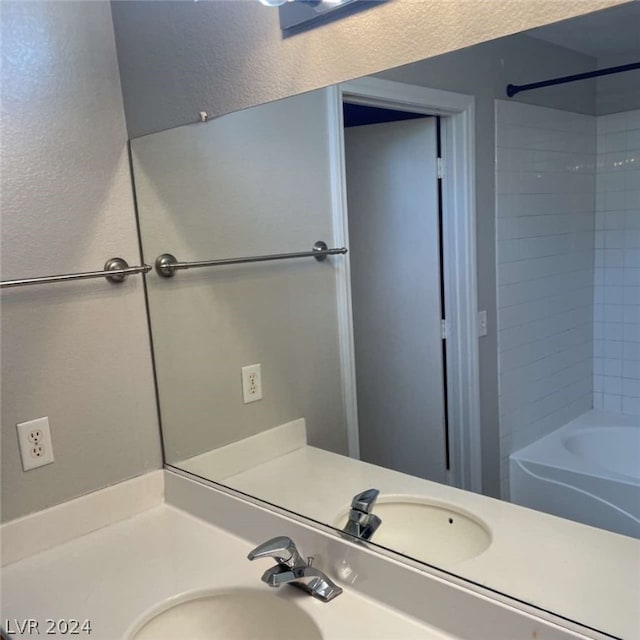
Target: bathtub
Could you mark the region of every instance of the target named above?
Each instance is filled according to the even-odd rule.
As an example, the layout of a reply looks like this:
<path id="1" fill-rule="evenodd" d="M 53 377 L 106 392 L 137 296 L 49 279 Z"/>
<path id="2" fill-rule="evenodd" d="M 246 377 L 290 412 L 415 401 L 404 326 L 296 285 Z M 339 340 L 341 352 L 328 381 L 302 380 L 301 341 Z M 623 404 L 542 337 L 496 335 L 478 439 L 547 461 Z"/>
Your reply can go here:
<path id="1" fill-rule="evenodd" d="M 510 479 L 511 499 L 514 503 L 640 539 L 640 417 L 614 414 L 593 410 L 581 416 L 541 439 L 510 455 Z"/>

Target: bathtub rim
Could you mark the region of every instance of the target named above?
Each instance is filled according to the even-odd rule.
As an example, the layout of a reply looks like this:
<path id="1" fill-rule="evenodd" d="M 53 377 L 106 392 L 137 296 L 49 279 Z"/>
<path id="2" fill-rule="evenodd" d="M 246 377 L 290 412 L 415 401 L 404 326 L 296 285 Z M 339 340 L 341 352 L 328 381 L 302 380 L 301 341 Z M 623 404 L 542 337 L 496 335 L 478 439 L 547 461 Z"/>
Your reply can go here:
<path id="1" fill-rule="evenodd" d="M 534 464 L 538 467 L 546 467 L 613 481 L 640 488 L 640 479 L 614 471 L 610 469 L 585 460 L 565 447 L 564 440 L 586 430 L 628 427 L 640 430 L 640 417 L 623 414 L 619 414 L 593 409 L 582 414 L 554 431 L 510 454 L 510 462 Z"/>

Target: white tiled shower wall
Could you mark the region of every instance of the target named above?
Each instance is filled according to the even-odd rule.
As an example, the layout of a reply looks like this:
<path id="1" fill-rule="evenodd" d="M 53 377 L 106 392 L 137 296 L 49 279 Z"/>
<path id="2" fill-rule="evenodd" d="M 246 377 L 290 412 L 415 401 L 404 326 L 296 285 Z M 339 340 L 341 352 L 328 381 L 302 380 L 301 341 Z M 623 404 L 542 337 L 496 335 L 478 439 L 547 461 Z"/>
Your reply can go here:
<path id="1" fill-rule="evenodd" d="M 640 416 L 640 110 L 595 117 L 512 102 L 496 101 L 498 325 L 502 496 L 508 497 L 508 461 L 510 453 L 542 437 L 593 407 Z"/>
<path id="2" fill-rule="evenodd" d="M 596 212 L 595 257 L 594 341 L 594 407 L 610 411 L 640 415 L 640 109 L 626 112 L 597 117 Z"/>
<path id="3" fill-rule="evenodd" d="M 593 403 L 593 326 L 596 175 L 596 119 L 591 116 L 513 102 L 496 101 L 496 166 L 498 327 L 502 496 L 508 498 L 508 472 L 509 454 L 549 433 L 591 408 Z"/>

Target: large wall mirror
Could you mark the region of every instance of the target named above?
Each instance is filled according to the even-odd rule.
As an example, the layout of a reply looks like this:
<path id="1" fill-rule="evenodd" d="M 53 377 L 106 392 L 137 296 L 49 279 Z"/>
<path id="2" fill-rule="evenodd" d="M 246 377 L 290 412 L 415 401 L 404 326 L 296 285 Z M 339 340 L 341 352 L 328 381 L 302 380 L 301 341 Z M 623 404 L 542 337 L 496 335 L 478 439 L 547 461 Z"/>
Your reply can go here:
<path id="1" fill-rule="evenodd" d="M 574 531 L 576 555 L 597 528 L 616 532 L 609 543 L 636 553 L 640 531 L 640 70 L 634 70 L 506 95 L 507 87 L 639 62 L 640 6 L 635 3 L 390 70 L 369 78 L 300 95 L 132 140 L 131 149 L 144 260 L 158 265 L 146 282 L 166 463 L 355 536 L 617 637 L 616 610 L 577 615 L 594 584 L 585 579 L 584 593 L 564 594 L 562 611 L 534 553 L 553 554 L 553 530 Z M 520 543 L 523 529 L 538 537 L 537 550 L 527 559 Z M 614 580 L 621 568 L 609 565 L 603 551 L 601 581 Z M 505 517 L 505 500 L 522 506 L 516 519 Z M 563 557 L 567 572 L 574 570 L 571 557 Z M 499 539 L 502 557 L 491 555 Z"/>

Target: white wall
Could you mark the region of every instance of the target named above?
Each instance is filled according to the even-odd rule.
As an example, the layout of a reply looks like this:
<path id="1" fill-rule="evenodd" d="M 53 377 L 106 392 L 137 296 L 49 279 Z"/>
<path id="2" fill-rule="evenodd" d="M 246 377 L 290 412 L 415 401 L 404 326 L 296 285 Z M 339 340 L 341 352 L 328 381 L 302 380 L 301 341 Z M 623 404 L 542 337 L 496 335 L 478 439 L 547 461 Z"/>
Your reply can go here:
<path id="1" fill-rule="evenodd" d="M 596 117 L 498 100 L 496 104 L 498 344 L 501 472 L 502 496 L 508 499 L 508 474 L 509 454 L 551 432 L 592 407 L 594 257 Z"/>
<path id="2" fill-rule="evenodd" d="M 597 117 L 597 171 L 594 330 L 594 407 L 610 411 L 640 415 L 640 110 L 630 111 Z"/>
<path id="3" fill-rule="evenodd" d="M 2 279 L 101 269 L 107 258 L 120 255 L 134 265 L 140 262 L 126 149 L 126 135 L 110 8 L 107 2 L 2 2 Z M 142 284 L 139 275 L 118 287 L 101 280 L 2 290 L 2 519 L 7 520 L 162 466 Z M 21 466 L 15 424 L 46 415 L 50 418 L 55 463 L 24 473 Z"/>
<path id="4" fill-rule="evenodd" d="M 133 137 L 195 121 L 200 110 L 216 115 L 366 75 L 549 23 L 623 3 L 617 0 L 493 0 L 489 2 L 471 2 L 467 0 L 392 0 L 304 33 L 283 38 L 280 30 L 277 10 L 262 6 L 257 0 L 197 2 L 133 1 L 112 3 L 129 133 Z"/>
<path id="5" fill-rule="evenodd" d="M 173 463 L 302 417 L 306 419 L 309 444 L 346 454 L 346 432 L 339 353 L 335 267 L 346 259 L 336 255 L 322 263 L 308 259 L 183 271 L 170 280 L 150 273 L 148 287 L 166 459 Z M 333 247 L 333 213 L 330 168 L 328 91 L 320 90 L 223 116 L 205 124 L 189 125 L 133 140 L 132 151 L 144 255 L 148 264 L 167 251 L 186 261 L 308 251 L 318 239 Z M 241 390 L 241 366 L 261 363 L 264 399 L 244 405 Z"/>

